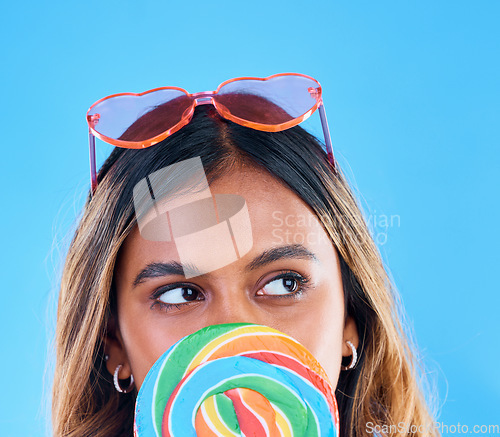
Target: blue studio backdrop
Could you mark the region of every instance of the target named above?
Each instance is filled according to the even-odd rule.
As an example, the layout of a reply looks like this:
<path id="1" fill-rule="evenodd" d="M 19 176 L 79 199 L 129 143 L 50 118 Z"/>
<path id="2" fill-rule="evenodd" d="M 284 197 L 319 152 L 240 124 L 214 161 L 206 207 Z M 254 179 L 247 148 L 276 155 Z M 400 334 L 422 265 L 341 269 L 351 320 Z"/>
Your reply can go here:
<path id="1" fill-rule="evenodd" d="M 70 234 L 89 188 L 86 110 L 95 100 L 115 92 L 139 92 L 161 86 L 180 86 L 192 92 L 214 89 L 221 81 L 238 76 L 266 76 L 280 72 L 301 72 L 321 81 L 335 154 L 359 196 L 378 245 L 400 293 L 431 381 L 439 395 L 436 403 L 438 421 L 446 425 L 487 425 L 499 423 L 500 388 L 499 287 L 494 277 L 499 261 L 498 248 L 500 135 L 498 127 L 500 112 L 500 4 L 497 0 L 469 1 L 330 1 L 258 0 L 253 2 L 143 1 L 38 2 L 32 0 L 2 4 L 0 32 L 2 43 L 1 95 L 2 155 L 2 277 L 0 315 L 2 355 L 0 370 L 4 392 L 0 410 L 0 435 L 8 437 L 49 435 L 52 345 L 58 281 Z M 112 147 L 97 141 L 98 167 L 110 152 Z M 322 138 L 317 113 L 304 126 Z"/>

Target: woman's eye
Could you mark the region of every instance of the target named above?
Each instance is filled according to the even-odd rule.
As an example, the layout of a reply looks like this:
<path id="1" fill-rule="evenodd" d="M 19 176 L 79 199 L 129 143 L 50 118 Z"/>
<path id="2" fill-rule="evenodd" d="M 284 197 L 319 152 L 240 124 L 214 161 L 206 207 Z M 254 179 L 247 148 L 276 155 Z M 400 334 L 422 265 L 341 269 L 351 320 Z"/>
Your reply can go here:
<path id="1" fill-rule="evenodd" d="M 275 296 L 297 295 L 303 292 L 305 288 L 305 285 L 308 281 L 308 279 L 296 274 L 283 274 L 266 284 L 262 289 L 263 293 L 257 293 L 260 294 Z"/>
<path id="2" fill-rule="evenodd" d="M 166 291 L 157 297 L 157 300 L 165 304 L 171 304 L 173 305 L 178 304 L 182 304 L 193 301 L 200 300 L 200 292 L 194 288 L 188 287 L 177 287 Z"/>

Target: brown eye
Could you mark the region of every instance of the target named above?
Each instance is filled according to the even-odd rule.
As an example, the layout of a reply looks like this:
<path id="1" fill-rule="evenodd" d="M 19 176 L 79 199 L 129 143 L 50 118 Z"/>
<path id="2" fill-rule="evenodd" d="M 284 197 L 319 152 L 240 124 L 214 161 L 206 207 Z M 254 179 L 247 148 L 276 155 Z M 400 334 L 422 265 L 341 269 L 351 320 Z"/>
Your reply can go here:
<path id="1" fill-rule="evenodd" d="M 201 293 L 197 290 L 191 287 L 176 287 L 178 288 L 173 288 L 166 291 L 158 297 L 158 300 L 164 303 L 169 304 L 181 304 L 197 300 L 201 300 L 200 297 Z"/>
<path id="2" fill-rule="evenodd" d="M 297 288 L 297 281 L 294 279 L 289 279 L 283 278 L 282 281 L 284 288 L 285 288 L 290 292 L 292 292 L 296 290 Z"/>
<path id="3" fill-rule="evenodd" d="M 268 295 L 284 295 L 296 292 L 299 287 L 299 280 L 293 277 L 290 276 L 286 277 L 282 277 L 274 280 L 270 282 L 263 287 L 264 293 Z"/>

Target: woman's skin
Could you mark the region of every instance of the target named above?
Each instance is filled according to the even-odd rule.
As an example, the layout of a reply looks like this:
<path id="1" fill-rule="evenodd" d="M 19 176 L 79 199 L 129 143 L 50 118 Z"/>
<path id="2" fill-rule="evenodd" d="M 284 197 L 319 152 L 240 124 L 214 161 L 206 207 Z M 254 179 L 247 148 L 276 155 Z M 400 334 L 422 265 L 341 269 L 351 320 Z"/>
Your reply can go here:
<path id="1" fill-rule="evenodd" d="M 313 354 L 325 370 L 333 387 L 337 385 L 342 356 L 350 356 L 352 352 L 346 343 L 347 339 L 358 347 L 358 335 L 354 321 L 349 316 L 345 321 L 343 292 L 339 261 L 335 250 L 322 226 L 308 206 L 295 194 L 267 173 L 254 168 L 244 167 L 223 176 L 210 186 L 211 194 L 237 194 L 245 198 L 252 228 L 253 245 L 249 252 L 237 260 L 221 268 L 187 279 L 182 275 L 170 275 L 145 278 L 134 287 L 134 279 L 150 263 L 181 262 L 174 242 L 160 242 L 143 239 L 136 226 L 122 246 L 115 270 L 117 298 L 117 320 L 111 320 L 104 350 L 109 356 L 106 367 L 112 375 L 119 363 L 123 365 L 118 378 L 125 379 L 134 376 L 136 388 L 139 389 L 148 371 L 159 357 L 172 345 L 183 337 L 209 325 L 225 323 L 246 322 L 266 325 L 279 330 L 297 339 Z M 282 257 L 253 269 L 244 268 L 264 251 L 291 245 L 297 253 L 295 257 L 290 257 L 290 249 Z M 177 283 L 182 283 L 161 297 L 165 302 L 183 304 L 169 309 L 152 297 L 153 292 Z M 298 275 L 309 278 L 303 293 L 294 294 L 303 287 L 294 278 Z M 298 242 L 315 257 L 299 252 Z M 274 279 L 285 272 L 292 275 L 286 278 Z"/>

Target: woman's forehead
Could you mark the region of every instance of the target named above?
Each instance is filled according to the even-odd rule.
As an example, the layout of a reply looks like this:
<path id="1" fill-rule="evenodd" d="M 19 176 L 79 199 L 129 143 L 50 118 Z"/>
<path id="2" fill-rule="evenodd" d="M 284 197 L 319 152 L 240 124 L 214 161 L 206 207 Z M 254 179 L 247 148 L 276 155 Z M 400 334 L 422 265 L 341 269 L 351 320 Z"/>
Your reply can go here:
<path id="1" fill-rule="evenodd" d="M 175 201 L 158 202 L 158 206 L 148 212 L 150 222 L 156 215 L 157 211 L 167 211 L 170 227 L 173 220 L 178 227 L 197 229 L 203 226 L 212 218 L 217 221 L 229 220 L 232 225 L 236 224 L 233 216 L 244 207 L 247 212 L 253 233 L 257 233 L 263 237 L 267 234 L 275 232 L 279 229 L 289 232 L 299 232 L 303 234 L 309 232 L 317 232 L 324 229 L 314 211 L 298 196 L 289 188 L 265 171 L 251 167 L 245 167 L 235 171 L 229 172 L 208 186 L 207 197 L 200 199 L 199 190 L 189 191 L 175 196 Z M 158 241 L 154 238 L 149 239 L 144 233 L 139 232 L 145 240 Z M 163 207 L 167 202 L 173 204 L 172 208 Z M 131 235 L 132 239 L 138 231 L 137 226 Z M 160 241 L 169 241 L 168 237 Z"/>
<path id="2" fill-rule="evenodd" d="M 174 260 L 183 264 L 195 266 L 204 271 L 214 270 L 239 259 L 248 253 L 255 254 L 274 248 L 289 246 L 301 246 L 313 253 L 333 254 L 332 244 L 318 219 L 309 206 L 292 191 L 266 172 L 250 168 L 226 174 L 210 185 L 211 198 L 200 201 L 186 202 L 184 206 L 167 212 L 155 222 L 156 229 L 169 229 L 162 234 L 171 236 L 156 241 L 149 236 L 160 234 L 149 229 L 148 235 L 144 235 L 137 225 L 127 238 L 121 250 L 122 267 L 136 265 L 136 261 L 149 262 L 156 260 Z M 224 202 L 231 204 L 224 213 L 222 206 Z M 183 194 L 189 199 L 190 192 Z"/>

